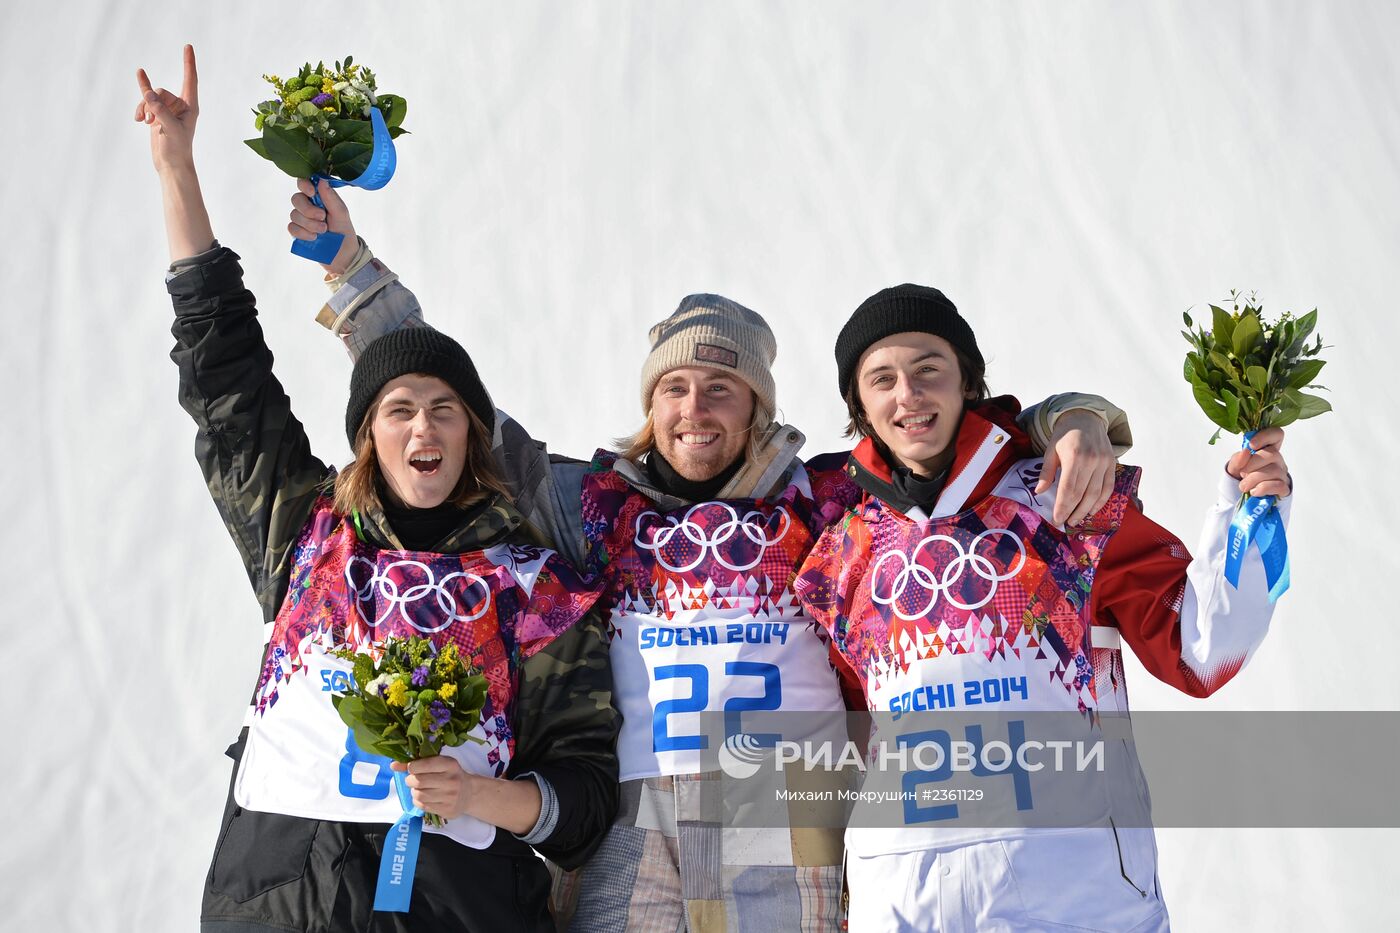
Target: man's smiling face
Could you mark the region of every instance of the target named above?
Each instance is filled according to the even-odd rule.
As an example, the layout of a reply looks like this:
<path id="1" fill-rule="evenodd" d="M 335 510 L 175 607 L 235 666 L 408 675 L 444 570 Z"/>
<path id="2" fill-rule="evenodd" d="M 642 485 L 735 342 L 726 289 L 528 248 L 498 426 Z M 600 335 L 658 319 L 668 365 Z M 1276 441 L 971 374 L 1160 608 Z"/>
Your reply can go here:
<path id="1" fill-rule="evenodd" d="M 707 367 L 683 367 L 666 373 L 657 383 L 652 393 L 652 417 L 657 450 L 680 475 L 691 481 L 704 481 L 715 477 L 742 455 L 746 446 L 754 409 L 754 393 L 743 380 L 725 371 Z"/>
<path id="2" fill-rule="evenodd" d="M 963 386 L 963 376 L 955 352 L 947 340 L 925 332 L 906 332 L 888 336 L 867 348 L 858 362 L 856 376 L 858 396 L 866 417 L 877 436 L 902 465 L 922 475 L 936 475 L 957 430 L 965 404 L 971 396 Z"/>

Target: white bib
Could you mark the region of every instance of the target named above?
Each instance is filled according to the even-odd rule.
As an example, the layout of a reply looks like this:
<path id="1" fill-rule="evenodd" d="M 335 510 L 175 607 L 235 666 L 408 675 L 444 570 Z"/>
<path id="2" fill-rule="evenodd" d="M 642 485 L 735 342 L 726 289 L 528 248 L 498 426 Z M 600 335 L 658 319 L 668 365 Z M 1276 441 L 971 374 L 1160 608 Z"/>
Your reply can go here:
<path id="1" fill-rule="evenodd" d="M 328 654 L 320 644 L 303 647 L 304 665 L 279 687 L 277 701 L 260 716 L 253 717 L 234 787 L 235 801 L 244 808 L 323 820 L 393 824 L 403 811 L 392 785 L 389 759 L 361 751 L 331 703 L 332 690 L 343 691 L 350 680 L 351 664 Z M 444 749 L 443 754 L 457 760 L 465 770 L 490 777 L 494 772 L 486 757 L 491 749 L 508 758 L 508 745 L 493 738 L 503 724 L 493 720 L 479 724 L 470 734 L 485 740 L 484 745 L 469 740 L 460 746 Z M 495 827 L 469 816 L 448 820 L 442 828 L 424 825 L 425 831 L 444 833 L 463 845 L 479 849 L 489 846 L 495 837 Z"/>
<path id="2" fill-rule="evenodd" d="M 756 617 L 750 610 L 711 606 L 668 618 L 613 609 L 615 636 L 611 645 L 615 699 L 624 718 L 618 746 L 621 780 L 699 772 L 713 766 L 717 749 L 702 713 L 725 714 L 725 735 L 746 731 L 744 711 L 839 711 L 844 708 L 836 676 L 828 660 L 828 647 L 810 620 L 794 607 Z M 783 735 L 784 739 L 800 741 L 804 736 Z"/>

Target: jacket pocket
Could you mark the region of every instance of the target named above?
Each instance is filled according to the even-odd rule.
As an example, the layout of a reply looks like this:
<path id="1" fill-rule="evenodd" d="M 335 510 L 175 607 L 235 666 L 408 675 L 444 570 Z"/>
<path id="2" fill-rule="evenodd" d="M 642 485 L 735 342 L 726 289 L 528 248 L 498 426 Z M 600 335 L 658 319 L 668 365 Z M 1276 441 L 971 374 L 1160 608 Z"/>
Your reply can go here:
<path id="1" fill-rule="evenodd" d="M 1124 742 L 1109 746 L 1111 755 L 1117 750 L 1118 756 L 1111 761 L 1109 770 L 1111 811 L 1110 823 L 1118 852 L 1122 878 L 1136 890 L 1145 895 L 1156 895 L 1156 859 L 1155 836 L 1152 826 L 1150 796 L 1133 745 Z"/>
<path id="2" fill-rule="evenodd" d="M 1124 831 L 1108 826 L 1053 833 L 1037 833 L 1002 843 L 1010 873 L 1021 896 L 1025 917 L 1021 926 L 1039 930 L 1122 931 L 1163 928 L 1166 922 L 1162 904 L 1155 894 L 1155 885 L 1149 879 L 1145 890 L 1127 878 L 1117 839 Z"/>
<path id="3" fill-rule="evenodd" d="M 233 805 L 217 846 L 209 881 L 210 890 L 242 903 L 280 886 L 301 879 L 307 870 L 308 859 L 319 821 L 283 815 L 246 810 Z"/>
<path id="4" fill-rule="evenodd" d="M 1119 856 L 1120 869 L 1123 879 L 1135 890 L 1145 897 L 1157 897 L 1155 835 L 1152 827 L 1119 827 L 1111 821 Z"/>

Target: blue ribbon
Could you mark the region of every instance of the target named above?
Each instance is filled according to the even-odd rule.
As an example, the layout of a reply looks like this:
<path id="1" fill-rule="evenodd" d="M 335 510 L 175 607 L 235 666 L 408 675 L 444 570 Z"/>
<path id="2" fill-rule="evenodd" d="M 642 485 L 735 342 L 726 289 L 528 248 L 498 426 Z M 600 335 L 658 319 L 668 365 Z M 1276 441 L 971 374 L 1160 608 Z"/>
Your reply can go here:
<path id="1" fill-rule="evenodd" d="M 1226 557 L 1225 578 L 1237 589 L 1244 556 L 1251 545 L 1258 547 L 1265 571 L 1270 603 L 1274 603 L 1290 587 L 1290 573 L 1287 543 L 1283 521 L 1276 507 L 1276 496 L 1256 498 L 1247 496 L 1231 522 Z M 1254 431 L 1244 434 L 1242 446 L 1249 447 Z"/>
<path id="2" fill-rule="evenodd" d="M 394 771 L 393 782 L 404 812 L 386 836 L 380 866 L 374 904 L 374 911 L 408 913 L 421 836 L 424 811 L 412 804 L 411 793 L 406 785 L 404 772 Z"/>
<path id="3" fill-rule="evenodd" d="M 333 188 L 351 186 L 368 190 L 376 190 L 388 183 L 396 168 L 396 150 L 381 112 L 377 107 L 372 107 L 370 115 L 373 132 L 373 148 L 369 162 L 364 171 L 351 182 L 316 173 L 312 177 L 313 188 L 317 188 L 321 180 L 328 180 Z M 319 234 L 313 241 L 294 239 L 291 248 L 293 254 L 324 264 L 332 261 L 343 243 L 344 235 L 328 231 Z M 318 207 L 325 208 L 318 191 L 313 194 L 313 203 Z"/>

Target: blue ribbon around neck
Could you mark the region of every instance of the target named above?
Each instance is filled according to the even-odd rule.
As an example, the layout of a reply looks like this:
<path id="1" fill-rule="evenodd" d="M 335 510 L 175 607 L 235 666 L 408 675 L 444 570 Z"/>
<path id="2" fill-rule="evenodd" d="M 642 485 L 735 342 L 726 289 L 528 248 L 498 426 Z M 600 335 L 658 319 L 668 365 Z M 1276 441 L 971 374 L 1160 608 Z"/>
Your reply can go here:
<path id="1" fill-rule="evenodd" d="M 373 130 L 373 148 L 370 160 L 364 171 L 352 181 L 346 181 L 320 174 L 314 174 L 311 179 L 313 188 L 317 188 L 321 180 L 328 180 L 333 187 L 351 186 L 368 190 L 376 190 L 388 183 L 396 168 L 396 150 L 382 115 L 377 107 L 372 107 L 370 117 Z M 313 241 L 294 239 L 291 248 L 293 254 L 324 264 L 332 261 L 343 243 L 344 235 L 328 231 L 320 233 Z M 325 208 L 317 190 L 311 199 L 317 207 Z"/>
<path id="2" fill-rule="evenodd" d="M 420 808 L 413 806 L 411 794 L 405 782 L 405 772 L 394 771 L 393 783 L 404 812 L 386 835 L 378 877 L 374 905 L 374 911 L 408 913 L 421 836 L 424 811 Z"/>
<path id="3" fill-rule="evenodd" d="M 1247 496 L 1232 520 L 1229 530 L 1225 569 L 1225 578 L 1237 589 L 1244 557 L 1251 544 L 1259 549 L 1265 571 L 1270 603 L 1274 603 L 1290 587 L 1290 573 L 1287 543 L 1283 521 L 1276 506 L 1276 496 L 1256 498 Z M 1249 432 L 1244 435 L 1242 447 L 1249 447 L 1255 432 Z"/>

